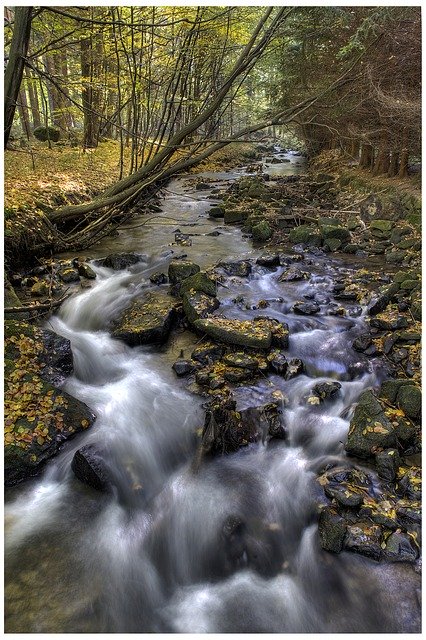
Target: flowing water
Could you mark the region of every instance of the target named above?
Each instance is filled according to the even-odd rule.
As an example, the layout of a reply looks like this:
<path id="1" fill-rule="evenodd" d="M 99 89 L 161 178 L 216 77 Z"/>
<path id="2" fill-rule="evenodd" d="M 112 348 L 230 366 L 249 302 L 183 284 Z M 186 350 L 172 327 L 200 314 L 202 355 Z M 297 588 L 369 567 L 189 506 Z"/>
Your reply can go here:
<path id="1" fill-rule="evenodd" d="M 182 349 L 188 357 L 197 339 L 191 332 L 177 332 L 163 348 L 131 348 L 109 336 L 109 324 L 131 300 L 154 288 L 148 277 L 155 271 L 166 271 L 170 257 L 185 253 L 204 268 L 224 258 L 259 256 L 236 227 L 225 227 L 206 217 L 209 192 L 195 191 L 184 177 L 169 183 L 160 218 L 142 226 L 143 219 L 134 219 L 131 226 L 97 246 L 91 257 L 103 256 L 112 251 L 136 250 L 145 253 L 143 261 L 120 273 L 94 265 L 98 277 L 93 287 L 69 299 L 47 326 L 71 340 L 75 369 L 63 388 L 90 406 L 98 417 L 93 427 L 67 444 L 40 477 L 8 491 L 6 501 L 6 631 L 42 633 L 141 632 L 235 632 L 280 633 L 418 632 L 419 614 L 416 592 L 418 578 L 410 566 L 380 564 L 347 552 L 336 556 L 320 550 L 317 534 L 318 505 L 325 499 L 315 477 L 328 464 L 344 460 L 344 443 L 354 405 L 363 389 L 378 385 L 386 374 L 380 362 L 369 362 L 350 348 L 353 338 L 363 332 L 365 310 L 349 303 L 346 317 L 324 314 L 336 276 L 350 277 L 359 266 L 313 254 L 302 265 L 311 272 L 308 281 L 288 283 L 276 282 L 283 268 L 272 271 L 256 266 L 249 279 L 233 279 L 229 289 L 220 289 L 221 313 L 246 320 L 264 312 L 290 324 L 289 356 L 303 359 L 307 371 L 288 382 L 276 375 L 235 391 L 239 409 L 265 401 L 278 388 L 289 401 L 283 412 L 288 437 L 285 441 L 259 442 L 230 455 L 206 461 L 197 469 L 193 463 L 198 443 L 196 432 L 204 421 L 202 399 L 189 393 L 170 368 Z M 101 443 L 107 450 L 117 489 L 113 495 L 101 494 L 76 480 L 69 466 L 76 449 L 91 442 Z M 317 407 L 305 403 L 315 382 L 337 380 L 343 385 L 338 400 Z M 313 294 L 324 312 L 304 319 L 289 312 L 294 300 Z M 180 247 L 173 244 L 176 229 L 191 235 L 192 246 Z M 284 174 L 297 172 L 294 155 L 291 163 L 274 165 L 273 172 Z M 227 538 L 223 532 L 231 518 L 242 523 L 240 532 Z M 221 186 L 242 173 L 207 174 Z M 272 301 L 265 311 L 251 309 L 263 298 Z M 235 297 L 244 296 L 244 305 L 234 304 Z M 207 235 L 217 229 L 219 236 Z"/>

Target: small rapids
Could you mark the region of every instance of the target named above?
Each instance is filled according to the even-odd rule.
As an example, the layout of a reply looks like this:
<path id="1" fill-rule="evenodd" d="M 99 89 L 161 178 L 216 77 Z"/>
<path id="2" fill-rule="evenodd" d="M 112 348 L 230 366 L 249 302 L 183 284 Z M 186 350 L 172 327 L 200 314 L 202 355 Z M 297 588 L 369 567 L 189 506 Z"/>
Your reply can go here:
<path id="1" fill-rule="evenodd" d="M 410 567 L 380 564 L 347 552 L 335 556 L 320 549 L 317 530 L 318 506 L 325 498 L 315 478 L 322 469 L 345 458 L 344 444 L 354 406 L 363 390 L 378 385 L 385 374 L 379 361 L 371 363 L 349 347 L 364 330 L 364 310 L 345 303 L 354 312 L 343 317 L 326 315 L 323 310 L 336 276 L 351 273 L 351 267 L 321 256 L 311 256 L 309 280 L 289 283 L 278 283 L 276 273 L 257 267 L 248 279 L 234 278 L 232 289 L 220 289 L 221 313 L 242 320 L 268 314 L 290 325 L 289 357 L 303 359 L 306 372 L 288 381 L 276 375 L 236 389 L 237 408 L 244 409 L 278 389 L 289 402 L 283 411 L 287 440 L 253 444 L 232 454 L 194 464 L 204 415 L 202 399 L 189 393 L 170 368 L 183 346 L 190 349 L 198 338 L 191 334 L 174 336 L 164 348 L 129 347 L 109 335 L 110 322 L 135 298 L 154 288 L 148 277 L 155 271 L 166 271 L 171 256 L 184 253 L 203 267 L 230 256 L 254 258 L 257 254 L 235 227 L 218 227 L 220 235 L 214 238 L 208 235 L 218 224 L 205 216 L 210 202 L 180 179 L 173 181 L 163 203 L 164 215 L 187 221 L 181 230 L 194 233 L 192 247 L 170 247 L 177 224 L 129 229 L 114 240 L 115 252 L 150 247 L 151 253 L 127 270 L 117 272 L 92 264 L 98 276 L 93 287 L 66 301 L 47 326 L 71 341 L 75 370 L 63 388 L 92 408 L 98 418 L 91 429 L 68 443 L 40 477 L 8 491 L 5 508 L 6 588 L 6 631 L 41 633 L 170 633 L 396 633 L 417 631 L 418 621 Z M 70 470 L 74 451 L 91 442 L 104 445 L 117 487 L 113 495 L 99 493 L 81 483 Z M 316 383 L 338 380 L 342 384 L 338 399 L 315 407 L 305 403 Z M 306 294 L 314 294 L 322 310 L 314 317 L 295 316 L 289 308 Z M 289 164 L 274 166 L 274 172 L 295 173 L 294 157 Z M 240 173 L 212 174 L 222 185 Z M 267 310 L 251 309 L 264 298 L 272 300 Z M 96 248 L 96 258 L 112 250 L 107 244 Z M 243 296 L 246 306 L 232 302 L 238 296 Z"/>

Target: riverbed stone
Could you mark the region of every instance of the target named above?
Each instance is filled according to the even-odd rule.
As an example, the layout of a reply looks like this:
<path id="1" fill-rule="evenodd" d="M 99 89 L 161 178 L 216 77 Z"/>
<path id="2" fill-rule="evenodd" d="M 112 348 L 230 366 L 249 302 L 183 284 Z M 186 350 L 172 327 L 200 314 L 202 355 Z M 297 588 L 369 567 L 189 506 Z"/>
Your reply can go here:
<path id="1" fill-rule="evenodd" d="M 195 368 L 195 363 L 191 360 L 187 360 L 183 358 L 178 358 L 172 366 L 172 368 L 175 372 L 178 377 L 184 377 L 189 375 L 194 372 Z"/>
<path id="2" fill-rule="evenodd" d="M 390 562 L 414 562 L 417 560 L 419 553 L 418 548 L 412 537 L 407 533 L 395 531 L 386 539 L 386 545 L 383 554 L 384 559 Z"/>
<path id="3" fill-rule="evenodd" d="M 321 225 L 320 227 L 321 235 L 325 241 L 332 239 L 339 240 L 343 244 L 351 241 L 351 233 L 347 228 L 334 225 Z"/>
<path id="4" fill-rule="evenodd" d="M 293 305 L 292 310 L 295 313 L 301 315 L 313 315 L 319 313 L 320 309 L 320 305 L 313 301 L 311 302 L 297 302 Z"/>
<path id="5" fill-rule="evenodd" d="M 327 506 L 321 510 L 318 526 L 320 543 L 322 548 L 327 551 L 335 553 L 339 553 L 343 547 L 343 542 L 346 535 L 347 523 L 334 508 Z"/>
<path id="6" fill-rule="evenodd" d="M 200 266 L 193 262 L 188 260 L 173 260 L 169 263 L 168 274 L 169 279 L 172 284 L 179 284 L 186 279 L 200 271 Z"/>
<path id="7" fill-rule="evenodd" d="M 179 291 L 181 295 L 187 292 L 201 292 L 209 296 L 216 296 L 217 289 L 217 285 L 215 281 L 210 278 L 205 272 L 200 271 L 182 281 L 180 287 Z"/>
<path id="8" fill-rule="evenodd" d="M 215 362 L 220 359 L 223 355 L 225 348 L 221 345 L 216 344 L 211 342 L 205 342 L 194 349 L 191 354 L 191 359 L 196 361 L 205 366 L 209 365 Z"/>
<path id="9" fill-rule="evenodd" d="M 228 276 L 229 275 L 241 277 L 248 277 L 252 271 L 252 267 L 250 262 L 245 260 L 241 260 L 239 261 L 223 261 L 218 264 L 218 267 L 222 268 Z"/>
<path id="10" fill-rule="evenodd" d="M 382 449 L 390 448 L 396 445 L 396 435 L 394 427 L 385 414 L 383 408 L 374 392 L 369 389 L 361 394 L 353 417 L 350 424 L 347 441 L 345 448 L 349 454 L 362 458 L 368 458 Z"/>
<path id="11" fill-rule="evenodd" d="M 341 388 L 341 384 L 335 380 L 331 382 L 326 382 L 318 383 L 312 388 L 313 393 L 323 401 L 335 397 L 338 393 Z"/>
<path id="12" fill-rule="evenodd" d="M 189 290 L 183 294 L 183 309 L 186 317 L 190 324 L 192 324 L 197 320 L 201 318 L 205 318 L 218 308 L 220 304 L 219 300 L 200 291 L 195 291 Z"/>
<path id="13" fill-rule="evenodd" d="M 157 293 L 150 293 L 142 299 L 134 300 L 116 324 L 112 332 L 114 338 L 122 340 L 131 346 L 135 346 L 154 343 L 154 344 L 163 343 L 167 340 L 169 334 L 176 315 L 176 302 L 170 297 L 159 292 Z"/>
<path id="14" fill-rule="evenodd" d="M 282 353 L 278 351 L 274 351 L 267 355 L 267 360 L 269 367 L 273 373 L 280 375 L 285 375 L 287 371 L 288 367 L 288 362 L 286 356 Z"/>
<path id="15" fill-rule="evenodd" d="M 256 264 L 263 267 L 272 268 L 280 265 L 280 258 L 279 254 L 275 253 L 276 254 L 264 254 L 256 259 Z"/>
<path id="16" fill-rule="evenodd" d="M 218 398 L 212 401 L 206 408 L 206 413 L 202 436 L 202 449 L 204 453 L 216 455 L 231 453 L 238 450 L 241 447 L 246 446 L 251 442 L 255 442 L 259 439 L 260 434 L 257 428 L 253 423 L 245 422 L 241 419 L 241 415 L 236 409 L 236 402 L 230 397 L 225 398 Z"/>
<path id="17" fill-rule="evenodd" d="M 296 244 L 303 244 L 315 246 L 319 247 L 321 244 L 321 236 L 317 228 L 309 225 L 302 225 L 293 228 L 290 232 L 289 237 L 289 242 Z"/>
<path id="18" fill-rule="evenodd" d="M 224 224 L 237 224 L 247 220 L 248 216 L 248 212 L 241 209 L 233 209 L 226 207 L 224 214 Z"/>
<path id="19" fill-rule="evenodd" d="M 375 460 L 378 475 L 386 482 L 393 482 L 396 477 L 397 471 L 401 463 L 401 460 L 397 449 L 393 448 L 376 453 Z"/>
<path id="20" fill-rule="evenodd" d="M 284 376 L 285 380 L 289 380 L 303 373 L 305 369 L 304 364 L 302 360 L 298 358 L 293 358 L 288 361 L 287 369 Z"/>
<path id="21" fill-rule="evenodd" d="M 91 266 L 86 263 L 80 263 L 78 266 L 78 271 L 79 275 L 87 279 L 94 279 L 98 276 L 96 276 L 96 272 L 93 270 Z"/>
<path id="22" fill-rule="evenodd" d="M 421 409 L 422 396 L 420 388 L 415 385 L 410 384 L 403 386 L 398 390 L 396 400 L 397 405 L 403 410 L 406 416 L 416 420 L 420 417 Z"/>
<path id="23" fill-rule="evenodd" d="M 80 277 L 77 269 L 69 267 L 64 267 L 58 270 L 58 276 L 62 282 L 67 283 L 78 282 L 80 279 Z"/>
<path id="24" fill-rule="evenodd" d="M 359 336 L 353 341 L 352 345 L 353 349 L 359 352 L 365 352 L 372 344 L 372 337 L 371 335 L 366 333 Z"/>
<path id="25" fill-rule="evenodd" d="M 71 464 L 72 470 L 77 478 L 82 482 L 101 492 L 112 492 L 112 485 L 109 471 L 100 447 L 92 443 L 79 448 L 74 455 Z"/>
<path id="26" fill-rule="evenodd" d="M 304 280 L 309 279 L 310 274 L 307 272 L 302 270 L 295 267 L 291 267 L 284 271 L 278 278 L 278 282 L 290 282 Z"/>
<path id="27" fill-rule="evenodd" d="M 265 220 L 259 222 L 252 227 L 252 237 L 253 241 L 258 243 L 265 242 L 271 238 L 272 234 L 272 230 L 269 223 Z"/>
<path id="28" fill-rule="evenodd" d="M 390 303 L 398 292 L 400 288 L 400 284 L 394 282 L 385 289 L 370 305 L 368 309 L 368 313 L 370 316 L 378 314 L 385 310 Z"/>
<path id="29" fill-rule="evenodd" d="M 86 405 L 55 386 L 61 385 L 66 376 L 72 371 L 72 355 L 69 341 L 49 331 L 42 330 L 25 322 L 9 320 L 5 324 L 5 402 L 4 406 L 5 426 L 4 478 L 7 485 L 12 485 L 38 474 L 47 460 L 58 453 L 64 442 L 92 425 L 96 416 Z"/>
<path id="30" fill-rule="evenodd" d="M 257 358 L 243 352 L 233 352 L 226 354 L 223 358 L 223 362 L 227 365 L 231 367 L 243 368 L 244 369 L 255 370 L 259 368 L 259 362 Z"/>
<path id="31" fill-rule="evenodd" d="M 127 268 L 141 261 L 142 257 L 141 255 L 134 253 L 117 253 L 108 255 L 105 259 L 98 261 L 102 266 L 110 268 L 114 270 L 122 270 Z"/>
<path id="32" fill-rule="evenodd" d="M 225 208 L 222 206 L 214 206 L 212 207 L 211 207 L 208 213 L 209 217 L 214 218 L 223 218 L 225 214 Z"/>
<path id="33" fill-rule="evenodd" d="M 348 525 L 343 545 L 345 550 L 357 553 L 376 560 L 379 560 L 381 555 L 381 542 L 382 530 L 380 526 L 367 521 L 359 521 L 354 524 Z"/>
<path id="34" fill-rule="evenodd" d="M 271 346 L 272 338 L 272 334 L 269 328 L 265 324 L 260 321 L 242 321 L 216 317 L 212 318 L 195 320 L 194 325 L 197 330 L 208 335 L 212 338 L 228 344 L 232 344 L 247 347 L 263 349 L 267 349 Z"/>

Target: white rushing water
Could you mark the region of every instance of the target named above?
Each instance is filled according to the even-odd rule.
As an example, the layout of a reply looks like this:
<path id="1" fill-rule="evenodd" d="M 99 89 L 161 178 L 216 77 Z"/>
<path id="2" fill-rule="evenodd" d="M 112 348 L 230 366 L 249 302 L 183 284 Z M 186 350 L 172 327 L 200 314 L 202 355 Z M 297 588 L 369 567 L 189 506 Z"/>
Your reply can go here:
<path id="1" fill-rule="evenodd" d="M 326 633 L 405 631 L 408 623 L 391 609 L 399 594 L 388 568 L 350 554 L 334 556 L 320 550 L 317 534 L 318 503 L 324 499 L 315 478 L 320 470 L 344 457 L 343 447 L 353 406 L 362 391 L 378 383 L 380 374 L 348 346 L 363 329 L 364 317 L 319 316 L 302 319 L 289 312 L 291 304 L 306 293 L 328 294 L 339 266 L 332 267 L 314 256 L 309 281 L 279 284 L 276 273 L 258 268 L 247 281 L 235 279 L 233 289 L 221 291 L 221 312 L 244 319 L 263 313 L 289 323 L 291 332 L 288 356 L 303 359 L 307 372 L 287 382 L 277 375 L 235 392 L 240 409 L 278 389 L 289 400 L 282 412 L 288 439 L 267 444 L 259 442 L 230 455 L 206 461 L 197 469 L 193 464 L 197 446 L 196 431 L 203 425 L 202 399 L 189 394 L 171 371 L 167 349 L 131 348 L 109 336 L 110 322 L 134 299 L 150 289 L 149 274 L 167 268 L 165 237 L 170 240 L 170 235 L 160 237 L 151 257 L 120 273 L 94 265 L 98 277 L 93 287 L 68 300 L 47 327 L 71 340 L 75 370 L 63 388 L 92 408 L 98 417 L 92 429 L 66 445 L 60 455 L 48 464 L 43 475 L 11 491 L 6 507 L 6 558 L 9 631 L 29 632 Z M 79 482 L 69 467 L 76 449 L 87 443 L 102 444 L 108 452 L 117 488 L 114 495 L 100 494 Z M 191 258 L 220 259 L 233 249 L 250 251 L 237 229 L 223 229 L 211 256 L 205 254 L 208 239 L 204 235 L 187 250 Z M 186 216 L 193 223 L 206 208 L 204 197 L 192 192 L 191 208 L 184 205 L 182 181 L 175 181 L 176 194 L 167 196 L 164 208 L 169 215 Z M 316 382 L 340 380 L 342 387 L 336 400 L 312 407 L 305 402 Z M 264 297 L 276 300 L 264 311 L 251 311 L 251 306 Z M 248 308 L 240 308 L 231 302 L 236 295 L 244 295 Z M 235 524 L 232 534 L 225 535 L 229 523 Z M 203 220 L 211 231 L 216 222 Z"/>

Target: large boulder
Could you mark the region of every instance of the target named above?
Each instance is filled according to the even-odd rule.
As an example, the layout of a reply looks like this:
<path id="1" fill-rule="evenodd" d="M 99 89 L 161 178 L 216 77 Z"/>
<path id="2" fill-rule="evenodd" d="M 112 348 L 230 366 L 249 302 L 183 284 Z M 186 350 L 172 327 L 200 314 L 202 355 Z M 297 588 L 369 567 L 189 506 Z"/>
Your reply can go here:
<path id="1" fill-rule="evenodd" d="M 350 425 L 347 442 L 345 447 L 347 452 L 352 455 L 363 458 L 368 458 L 376 453 L 380 450 L 394 447 L 397 443 L 395 429 L 393 425 L 387 417 L 384 412 L 381 404 L 373 391 L 368 390 L 361 394 L 360 398 Z"/>
<path id="2" fill-rule="evenodd" d="M 182 296 L 185 293 L 190 291 L 201 292 L 207 295 L 212 296 L 216 296 L 216 292 L 217 288 L 216 282 L 213 280 L 204 272 L 199 271 L 199 272 L 187 278 L 181 282 L 179 291 Z"/>
<path id="3" fill-rule="evenodd" d="M 72 358 L 69 341 L 49 331 L 43 331 L 25 322 L 7 321 L 5 328 L 5 446 L 4 462 L 5 482 L 9 486 L 37 474 L 45 463 L 58 452 L 65 441 L 73 437 L 79 432 L 90 427 L 96 417 L 89 407 L 60 389 L 56 388 L 72 370 Z"/>
<path id="4" fill-rule="evenodd" d="M 293 228 L 290 232 L 289 237 L 289 241 L 295 244 L 302 244 L 311 245 L 319 247 L 321 244 L 321 236 L 317 228 L 309 225 L 302 225 Z"/>
<path id="5" fill-rule="evenodd" d="M 168 272 L 168 276 L 171 283 L 175 285 L 181 283 L 186 279 L 200 271 L 200 266 L 191 261 L 187 260 L 176 260 L 171 261 L 169 265 Z"/>
<path id="6" fill-rule="evenodd" d="M 116 254 L 112 254 L 101 260 L 96 263 L 114 270 L 122 270 L 141 261 L 142 256 L 134 253 L 118 253 Z"/>
<path id="7" fill-rule="evenodd" d="M 40 141 L 44 142 L 48 140 L 54 142 L 58 142 L 60 138 L 60 130 L 54 127 L 48 126 L 40 126 L 35 128 L 33 132 L 34 137 Z"/>
<path id="8" fill-rule="evenodd" d="M 167 340 L 175 318 L 177 303 L 170 297 L 162 293 L 149 293 L 145 298 L 134 300 L 128 309 L 126 309 L 112 332 L 113 337 L 122 340 L 131 346 L 150 344 L 162 344 Z"/>
<path id="9" fill-rule="evenodd" d="M 241 321 L 232 319 L 213 317 L 215 318 L 200 319 L 195 321 L 194 325 L 196 329 L 214 339 L 225 343 L 247 347 L 263 349 L 267 349 L 271 346 L 272 338 L 272 332 L 263 321 Z"/>

